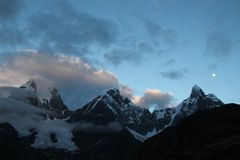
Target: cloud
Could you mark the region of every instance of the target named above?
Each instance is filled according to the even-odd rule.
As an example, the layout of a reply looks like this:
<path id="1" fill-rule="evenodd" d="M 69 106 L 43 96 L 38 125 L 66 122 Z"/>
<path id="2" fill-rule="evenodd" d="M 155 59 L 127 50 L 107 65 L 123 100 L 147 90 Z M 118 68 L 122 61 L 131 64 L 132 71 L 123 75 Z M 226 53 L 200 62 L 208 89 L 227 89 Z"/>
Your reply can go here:
<path id="1" fill-rule="evenodd" d="M 172 46 L 176 45 L 178 38 L 176 32 L 172 29 L 166 29 L 162 27 L 162 26 L 149 20 L 146 20 L 145 23 L 145 27 L 150 36 L 154 38 L 155 39 L 155 43 L 160 40 L 162 44 L 163 43 L 167 45 Z"/>
<path id="2" fill-rule="evenodd" d="M 172 70 L 164 72 L 161 72 L 161 75 L 165 78 L 167 78 L 173 80 L 178 80 L 183 78 L 187 76 L 186 75 L 190 72 L 188 70 L 184 68 L 185 69 L 176 70 Z"/>
<path id="3" fill-rule="evenodd" d="M 52 85 L 60 90 L 66 103 L 72 106 L 79 107 L 85 103 L 92 98 L 106 90 L 112 88 L 120 88 L 121 84 L 116 76 L 109 72 L 104 70 L 99 70 L 95 68 L 89 64 L 85 62 L 80 58 L 76 56 L 62 55 L 54 55 L 41 53 L 37 51 L 31 50 L 26 50 L 14 55 L 9 57 L 5 61 L 5 63 L 0 65 L 0 85 L 20 85 L 24 83 L 31 78 L 37 79 Z"/>
<path id="4" fill-rule="evenodd" d="M 15 47 L 21 45 L 25 42 L 24 36 L 19 26 L 17 26 L 16 20 L 17 18 L 20 14 L 23 11 L 24 7 L 23 1 L 19 0 L 0 0 L 0 44 L 1 50 L 2 50 L 10 46 L 11 47 Z"/>
<path id="5" fill-rule="evenodd" d="M 24 1 L 16 0 L 0 0 L 0 46 L 4 49 L 17 49 L 29 47 L 34 48 L 42 52 L 53 53 L 60 53 L 77 54 L 83 56 L 87 54 L 96 54 L 96 47 L 103 49 L 110 46 L 118 37 L 119 29 L 117 24 L 113 21 L 109 19 L 99 18 L 79 11 L 69 2 L 65 1 L 53 2 L 49 2 L 49 6 L 35 12 L 31 13 L 20 19 L 18 16 L 25 6 Z"/>
<path id="6" fill-rule="evenodd" d="M 72 109 L 81 107 L 90 100 L 100 94 L 105 93 L 108 89 L 117 88 L 120 90 L 121 95 L 133 100 L 136 104 L 146 107 L 155 104 L 159 106 L 164 106 L 171 101 L 172 95 L 168 93 L 163 93 L 157 90 L 146 90 L 143 97 L 137 98 L 134 94 L 134 90 L 128 86 L 120 83 L 119 79 L 112 73 L 107 71 L 94 68 L 91 64 L 87 63 L 77 56 L 62 55 L 55 55 L 43 53 L 33 50 L 28 49 L 5 57 L 5 63 L 0 64 L 0 86 L 19 86 L 27 81 L 32 78 L 38 80 L 38 84 L 45 87 L 56 87 L 60 92 L 64 101 L 70 107 L 72 107 Z"/>
<path id="7" fill-rule="evenodd" d="M 155 109 L 159 109 L 161 108 L 168 107 L 174 100 L 174 98 L 172 94 L 168 93 L 164 93 L 159 90 L 153 89 L 149 89 L 145 91 L 143 96 L 142 97 L 136 96 L 133 97 L 133 102 L 138 105 L 142 107 L 147 108 L 155 107 Z"/>
<path id="8" fill-rule="evenodd" d="M 89 48 L 92 44 L 97 45 L 103 46 L 107 46 L 114 42 L 118 36 L 118 28 L 116 24 L 112 21 L 107 19 L 98 18 L 85 13 L 80 12 L 76 10 L 74 6 L 69 3 L 61 1 L 62 2 L 55 4 L 54 8 L 47 9 L 43 12 L 30 16 L 28 24 L 26 28 L 28 37 L 34 37 L 34 43 L 38 42 L 37 46 L 40 51 L 57 53 L 55 52 L 68 53 L 77 53 L 82 55 L 89 52 Z"/>
<path id="9" fill-rule="evenodd" d="M 23 6 L 22 0 L 0 0 L 0 21 L 10 20 L 16 18 L 22 10 L 24 5 Z"/>
<path id="10" fill-rule="evenodd" d="M 126 85 L 121 85 L 119 89 L 121 95 L 122 95 L 130 99 L 132 99 L 134 95 L 134 90 L 128 86 Z"/>
<path id="11" fill-rule="evenodd" d="M 168 52 L 172 49 L 177 45 L 178 39 L 177 35 L 175 31 L 171 29 L 166 29 L 164 28 L 160 25 L 151 21 L 145 19 L 144 23 L 146 34 L 144 31 L 144 40 L 141 38 L 133 34 L 136 31 L 132 30 L 128 32 L 121 33 L 121 36 L 115 45 L 103 55 L 106 61 L 116 66 L 118 66 L 124 63 L 125 62 L 131 63 L 135 65 L 140 64 L 150 57 L 149 55 L 161 55 Z"/>
<path id="12" fill-rule="evenodd" d="M 165 66 L 169 66 L 174 64 L 175 63 L 177 62 L 173 59 L 172 59 L 168 61 L 163 65 Z"/>
<path id="13" fill-rule="evenodd" d="M 117 66 L 125 63 L 140 64 L 150 57 L 149 54 L 155 54 L 159 55 L 175 45 L 177 40 L 177 36 L 174 30 L 170 29 L 166 29 L 159 25 L 150 21 L 145 22 L 147 34 L 143 33 L 143 37 L 133 30 L 125 29 L 124 24 L 113 20 L 90 15 L 82 12 L 70 2 L 66 1 L 61 1 L 57 2 L 53 1 L 47 3 L 50 7 L 41 8 L 37 11 L 31 12 L 23 18 L 21 17 L 7 24 L 1 25 L 2 21 L 0 21 L 0 45 L 2 48 L 1 52 L 5 51 L 4 49 L 10 49 L 33 48 L 39 51 L 54 54 L 58 53 L 73 54 L 80 56 L 85 60 L 94 61 L 94 57 L 103 57 L 100 63 L 106 63 Z M 6 10 L 0 10 L 0 14 L 7 19 L 13 19 L 18 16 L 25 6 L 24 1 L 16 0 L 7 1 L 3 0 L 0 2 L 7 6 Z"/>
<path id="14" fill-rule="evenodd" d="M 209 72 L 210 71 L 214 71 L 218 68 L 218 64 L 210 64 L 208 67 Z"/>
<path id="15" fill-rule="evenodd" d="M 6 25 L 2 26 L 0 24 L 0 46 L 3 48 L 5 48 L 9 46 L 12 47 L 16 47 L 21 45 L 24 44 L 25 40 L 25 38 L 21 31 L 22 30 L 20 30 L 16 28 L 14 27 L 16 26 L 4 26 Z"/>
<path id="16" fill-rule="evenodd" d="M 142 56 L 140 52 L 137 52 L 132 49 L 116 48 L 112 50 L 104 55 L 105 60 L 106 60 L 112 64 L 116 66 L 117 66 L 125 62 L 130 62 L 135 64 L 139 64 L 140 60 L 141 62 Z"/>
<path id="17" fill-rule="evenodd" d="M 229 57 L 230 55 L 234 53 L 234 49 L 239 45 L 240 41 L 239 37 L 240 35 L 239 29 L 240 25 L 240 23 L 239 19 L 227 20 L 229 19 L 217 19 L 219 20 L 215 20 L 210 26 L 207 33 L 206 46 L 205 52 L 206 54 L 221 60 L 225 60 L 224 59 Z"/>
<path id="18" fill-rule="evenodd" d="M 229 56 L 232 52 L 234 45 L 233 39 L 231 38 L 229 34 L 221 32 L 212 32 L 214 33 L 210 33 L 207 38 L 207 43 L 206 50 L 208 54 L 217 58 L 225 58 Z"/>

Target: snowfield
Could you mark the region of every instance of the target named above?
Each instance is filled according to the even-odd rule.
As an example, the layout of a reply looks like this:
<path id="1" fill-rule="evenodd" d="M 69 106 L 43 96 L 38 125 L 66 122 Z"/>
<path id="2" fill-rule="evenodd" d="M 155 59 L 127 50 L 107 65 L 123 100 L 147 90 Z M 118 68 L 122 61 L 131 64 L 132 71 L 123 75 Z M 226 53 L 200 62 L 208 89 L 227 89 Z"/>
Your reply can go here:
<path id="1" fill-rule="evenodd" d="M 35 140 L 34 144 L 31 145 L 36 148 L 49 148 L 47 147 L 64 148 L 70 150 L 75 150 L 77 148 L 71 139 L 72 135 L 71 131 L 73 127 L 71 124 L 67 123 L 63 120 L 55 119 L 51 120 L 42 115 L 52 114 L 51 112 L 32 106 L 17 100 L 4 97 L 0 97 L 0 123 L 7 122 L 11 124 L 18 132 L 20 136 L 28 136 L 31 134 L 30 130 L 34 130 L 38 133 Z M 58 142 L 53 143 L 50 138 L 50 134 L 55 134 Z"/>

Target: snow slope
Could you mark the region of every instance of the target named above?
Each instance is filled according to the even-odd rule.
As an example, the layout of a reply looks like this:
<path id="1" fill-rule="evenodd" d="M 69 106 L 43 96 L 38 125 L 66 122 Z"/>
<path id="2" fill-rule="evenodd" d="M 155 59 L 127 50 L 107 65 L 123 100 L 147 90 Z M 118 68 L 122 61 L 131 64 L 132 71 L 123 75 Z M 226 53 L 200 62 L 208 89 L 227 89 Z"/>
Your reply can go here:
<path id="1" fill-rule="evenodd" d="M 38 133 L 36 136 L 35 142 L 31 146 L 38 148 L 49 148 L 47 147 L 63 148 L 71 150 L 75 150 L 77 148 L 71 139 L 72 135 L 71 131 L 73 126 L 69 124 L 62 120 L 57 119 L 53 120 L 48 119 L 42 115 L 51 114 L 51 112 L 32 106 L 17 100 L 4 97 L 0 97 L 0 123 L 5 122 L 9 122 L 18 132 L 20 136 L 28 136 L 31 134 L 30 130 L 34 130 Z M 52 142 L 50 138 L 50 134 L 55 134 L 58 141 L 56 143 Z"/>
<path id="2" fill-rule="evenodd" d="M 24 90 L 20 88 L 14 87 L 0 87 L 0 97 L 9 98 L 24 102 L 25 103 L 29 103 L 29 102 L 28 98 L 31 97 L 36 97 L 36 93 L 34 91 L 30 90 Z"/>

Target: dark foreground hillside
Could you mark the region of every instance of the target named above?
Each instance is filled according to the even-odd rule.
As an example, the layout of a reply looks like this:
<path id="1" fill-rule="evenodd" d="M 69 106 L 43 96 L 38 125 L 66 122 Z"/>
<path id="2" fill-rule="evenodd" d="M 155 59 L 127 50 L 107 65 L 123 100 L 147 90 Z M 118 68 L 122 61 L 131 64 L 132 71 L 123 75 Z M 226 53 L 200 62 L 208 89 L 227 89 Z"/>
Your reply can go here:
<path id="1" fill-rule="evenodd" d="M 71 152 L 65 149 L 50 148 L 42 149 L 37 149 L 30 146 L 30 145 L 34 140 L 34 136 L 24 137 L 20 138 L 16 130 L 8 123 L 0 123 L 0 159 L 3 160 L 7 159 L 10 160 L 114 160 L 130 160 L 132 156 L 140 142 L 136 141 L 126 130 L 116 133 L 101 134 L 99 133 L 89 133 L 74 132 L 74 134 L 78 134 L 80 138 L 74 139 L 74 140 L 81 149 Z M 94 147 L 88 147 L 92 145 Z"/>
<path id="2" fill-rule="evenodd" d="M 232 104 L 228 104 L 221 107 L 213 109 L 206 111 L 199 112 L 182 120 L 174 127 L 170 127 L 166 129 L 162 132 L 149 139 L 143 143 L 135 154 L 134 160 L 216 160 L 235 160 L 240 159 L 240 105 Z"/>

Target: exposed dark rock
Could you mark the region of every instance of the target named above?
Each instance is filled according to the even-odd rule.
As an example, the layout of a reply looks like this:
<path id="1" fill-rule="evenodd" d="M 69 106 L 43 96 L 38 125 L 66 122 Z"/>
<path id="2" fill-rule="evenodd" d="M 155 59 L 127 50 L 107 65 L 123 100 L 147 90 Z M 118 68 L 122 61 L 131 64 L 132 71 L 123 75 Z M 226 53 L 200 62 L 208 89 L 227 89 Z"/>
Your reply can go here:
<path id="1" fill-rule="evenodd" d="M 87 132 L 76 130 L 74 130 L 73 133 L 74 136 L 73 140 L 79 148 L 79 150 L 78 157 L 84 160 L 130 160 L 132 157 L 132 155 L 136 150 L 140 143 L 140 142 L 135 139 L 128 130 L 123 130 L 119 132 Z"/>
<path id="2" fill-rule="evenodd" d="M 128 98 L 122 96 L 117 89 L 112 89 L 114 90 L 109 90 L 105 95 L 99 96 L 94 99 L 87 104 L 82 108 L 76 111 L 73 115 L 69 121 L 69 122 L 73 123 L 78 122 L 84 122 L 92 123 L 100 125 L 105 125 L 111 122 L 117 122 L 124 126 L 134 130 L 139 133 L 144 135 L 148 132 L 153 130 L 154 126 L 152 114 L 146 109 L 141 108 L 132 103 Z"/>
<path id="3" fill-rule="evenodd" d="M 162 131 L 162 132 L 147 140 L 140 146 L 133 159 L 136 160 L 185 160 L 235 160 L 240 158 L 240 106 L 233 104 L 229 104 L 217 108 L 211 109 L 204 111 L 200 111 L 188 117 L 181 120 L 173 127 L 169 127 Z"/>
<path id="4" fill-rule="evenodd" d="M 50 138 L 53 143 L 57 143 L 58 141 L 56 135 L 57 134 L 51 133 L 50 136 Z"/>

